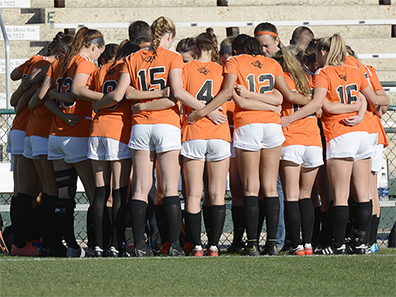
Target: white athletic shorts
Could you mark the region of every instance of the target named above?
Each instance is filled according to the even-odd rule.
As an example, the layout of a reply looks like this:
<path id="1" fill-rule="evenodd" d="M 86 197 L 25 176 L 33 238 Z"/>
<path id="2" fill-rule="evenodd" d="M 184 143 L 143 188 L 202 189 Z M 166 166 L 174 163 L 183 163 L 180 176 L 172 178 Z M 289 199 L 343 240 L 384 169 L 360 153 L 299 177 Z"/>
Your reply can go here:
<path id="1" fill-rule="evenodd" d="M 250 151 L 257 151 L 264 148 L 272 148 L 280 146 L 284 142 L 285 138 L 282 132 L 282 128 L 280 124 L 272 124 L 274 123 L 266 124 L 257 123 L 255 124 L 248 124 L 238 128 L 234 130 L 234 147 L 237 148 Z"/>
<path id="2" fill-rule="evenodd" d="M 372 163 L 371 172 L 373 172 L 376 174 L 380 173 L 381 171 L 382 166 L 382 162 L 385 151 L 384 145 L 382 144 L 378 144 L 373 150 L 372 157 Z"/>
<path id="3" fill-rule="evenodd" d="M 23 154 L 23 156 L 30 159 L 34 159 L 38 160 L 40 155 L 48 155 L 48 138 L 43 137 L 34 135 L 26 137 L 25 138 L 25 146 Z"/>
<path id="4" fill-rule="evenodd" d="M 105 161 L 113 161 L 131 158 L 130 150 L 127 144 L 121 142 L 111 138 L 105 137 L 91 136 L 93 137 L 89 137 L 88 144 L 88 158 L 92 160 Z"/>
<path id="5" fill-rule="evenodd" d="M 50 135 L 48 142 L 48 160 L 63 160 L 67 163 L 76 163 L 81 161 L 88 160 L 88 155 L 87 157 L 88 149 L 88 137 L 67 137 Z"/>
<path id="6" fill-rule="evenodd" d="M 181 150 L 181 129 L 175 126 L 167 124 L 137 124 L 132 126 L 131 135 L 129 143 L 129 148 L 137 150 L 146 150 L 155 151 L 156 153 L 160 153 L 168 151 L 177 150 Z"/>
<path id="7" fill-rule="evenodd" d="M 202 161 L 209 161 L 214 162 L 223 160 L 227 158 L 231 155 L 230 143 L 224 140 L 220 139 L 195 139 L 193 140 L 189 140 L 182 143 L 181 151 L 181 155 L 190 159 Z"/>
<path id="8" fill-rule="evenodd" d="M 6 151 L 11 154 L 14 155 L 23 155 L 24 148 L 25 142 L 25 136 L 26 132 L 21 130 L 10 130 L 8 135 L 8 139 Z"/>
<path id="9" fill-rule="evenodd" d="M 373 142 L 368 132 L 361 131 L 357 131 L 344 134 L 333 139 L 326 143 L 327 159 L 336 158 L 353 158 L 354 161 L 365 159 L 371 157 L 372 153 L 373 146 Z"/>
<path id="10" fill-rule="evenodd" d="M 299 165 L 305 168 L 315 168 L 320 166 L 324 164 L 323 160 L 322 149 L 321 147 L 315 146 L 294 145 L 290 145 L 282 148 L 280 160 L 290 161 Z"/>

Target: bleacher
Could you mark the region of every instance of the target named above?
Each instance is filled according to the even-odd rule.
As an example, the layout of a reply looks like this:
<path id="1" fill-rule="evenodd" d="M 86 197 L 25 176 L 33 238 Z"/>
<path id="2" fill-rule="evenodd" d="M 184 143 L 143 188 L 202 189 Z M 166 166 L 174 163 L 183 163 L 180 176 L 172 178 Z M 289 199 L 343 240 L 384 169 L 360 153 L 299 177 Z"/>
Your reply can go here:
<path id="1" fill-rule="evenodd" d="M 128 27 L 131 22 L 137 20 L 144 20 L 150 23 L 163 14 L 175 22 L 177 30 L 174 48 L 180 39 L 197 36 L 207 27 L 213 27 L 219 41 L 223 40 L 227 35 L 227 28 L 236 28 L 228 31 L 251 34 L 258 23 L 267 21 L 276 25 L 283 43 L 288 44 L 293 30 L 298 26 L 302 25 L 310 27 L 316 37 L 324 37 L 337 33 L 341 34 L 358 55 L 363 63 L 374 66 L 392 104 L 396 105 L 396 0 L 331 0 L 272 0 L 154 0 L 138 1 L 96 0 L 16 0 L 12 1 L 0 1 L 1 15 L 7 28 L 10 44 L 11 68 L 14 68 L 39 51 L 51 41 L 58 31 L 75 32 L 83 25 L 101 30 L 107 43 L 119 43 L 128 37 Z M 396 156 L 392 153 L 395 143 L 393 138 L 396 113 L 392 112 L 385 119 L 391 144 L 387 152 L 390 175 L 394 177 Z M 5 102 L 6 83 L 4 63 L 5 55 L 5 45 L 0 31 L 0 109 L 6 107 Z M 12 192 L 12 177 L 8 170 L 9 163 L 0 165 L 2 194 Z M 388 208 L 384 214 L 385 221 L 381 221 L 383 232 L 390 232 L 386 229 L 394 214 L 395 201 L 381 205 Z M 0 211 L 8 211 L 9 198 L 1 194 Z M 6 126 L 13 115 L 9 114 L 0 118 L 2 128 Z M 78 211 L 86 211 L 87 204 L 80 204 Z M 11 82 L 11 93 L 16 89 L 17 83 Z M 1 155 L 0 162 L 10 162 Z M 394 178 L 391 182 L 391 188 L 396 188 Z M 5 130 L 0 135 L 7 135 Z M 4 138 L 0 144 L 4 146 Z M 5 151 L 2 146 L 0 153 Z"/>
<path id="2" fill-rule="evenodd" d="M 311 28 L 317 37 L 329 36 L 334 33 L 340 33 L 357 54 L 363 55 L 362 62 L 374 66 L 377 70 L 381 82 L 396 82 L 396 38 L 391 36 L 396 34 L 396 1 L 376 0 L 325 0 L 321 1 L 293 0 L 266 1 L 262 0 L 223 1 L 207 0 L 163 0 L 129 1 L 107 0 L 29 0 L 1 1 L 0 5 L 24 5 L 24 7 L 2 7 L 1 12 L 5 25 L 10 28 L 11 63 L 15 66 L 38 52 L 60 31 L 72 32 L 84 25 L 100 29 L 105 36 L 106 42 L 118 43 L 127 37 L 127 28 L 130 22 L 141 19 L 150 23 L 159 16 L 164 15 L 172 19 L 177 24 L 177 33 L 174 47 L 181 38 L 199 35 L 208 26 L 213 27 L 219 40 L 226 38 L 226 27 L 238 27 L 240 33 L 252 34 L 255 25 L 263 21 L 273 22 L 278 28 L 280 37 L 284 44 L 288 44 L 292 31 L 299 25 L 305 25 Z M 0 95 L 5 93 L 5 80 L 4 67 L 0 68 Z M 0 40 L 0 61 L 3 67 L 5 56 L 4 42 Z M 394 105 L 396 102 L 396 92 L 388 92 Z M 11 92 L 16 89 L 16 84 L 11 82 Z"/>

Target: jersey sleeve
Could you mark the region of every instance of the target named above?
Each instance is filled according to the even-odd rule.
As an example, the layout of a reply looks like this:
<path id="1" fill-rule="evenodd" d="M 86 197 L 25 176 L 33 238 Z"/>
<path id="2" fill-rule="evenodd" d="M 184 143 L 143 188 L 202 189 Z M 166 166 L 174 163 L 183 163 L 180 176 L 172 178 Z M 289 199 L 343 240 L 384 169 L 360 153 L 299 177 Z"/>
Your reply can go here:
<path id="1" fill-rule="evenodd" d="M 237 76 L 237 67 L 235 59 L 230 58 L 226 60 L 224 68 L 224 74 L 228 74 L 228 73 L 232 74 L 236 74 Z"/>
<path id="2" fill-rule="evenodd" d="M 182 58 L 180 54 L 176 54 L 174 60 L 173 58 L 170 64 L 170 70 L 177 69 L 183 69 L 184 65 Z"/>
<path id="3" fill-rule="evenodd" d="M 30 58 L 24 63 L 18 67 L 18 69 L 19 73 L 23 75 L 26 74 L 27 74 L 29 67 L 33 61 L 32 57 Z"/>
<path id="4" fill-rule="evenodd" d="M 284 74 L 283 70 L 281 66 L 278 62 L 274 61 L 275 63 L 275 77 L 282 76 L 284 76 Z"/>
<path id="5" fill-rule="evenodd" d="M 369 77 L 370 81 L 374 91 L 383 90 L 383 88 L 376 73 L 376 71 L 374 67 L 370 66 L 365 66 L 368 68 L 370 76 Z"/>
<path id="6" fill-rule="evenodd" d="M 95 69 L 95 64 L 89 61 L 84 60 L 78 64 L 74 75 L 82 73 L 90 75 Z"/>
<path id="7" fill-rule="evenodd" d="M 368 87 L 369 85 L 368 81 L 362 72 L 360 77 L 361 81 L 361 89 L 364 89 Z"/>
<path id="8" fill-rule="evenodd" d="M 314 75 L 313 78 L 313 88 L 316 88 L 321 87 L 327 89 L 329 85 L 328 78 L 322 71 L 320 71 Z"/>

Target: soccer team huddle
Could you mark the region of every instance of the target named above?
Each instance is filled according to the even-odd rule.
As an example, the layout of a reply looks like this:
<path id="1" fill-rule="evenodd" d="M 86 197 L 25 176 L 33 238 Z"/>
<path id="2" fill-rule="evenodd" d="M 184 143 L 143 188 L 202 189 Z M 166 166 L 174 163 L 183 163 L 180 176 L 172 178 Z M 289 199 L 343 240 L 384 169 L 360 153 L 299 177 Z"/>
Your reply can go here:
<path id="1" fill-rule="evenodd" d="M 275 26 L 270 23 L 261 23 L 254 28 L 254 37 L 244 34 L 227 38 L 219 44 L 211 28 L 195 37 L 181 40 L 174 51 L 170 50 L 176 34 L 174 22 L 161 16 L 150 25 L 143 21 L 136 21 L 129 26 L 129 38 L 115 48 L 106 44 L 100 31 L 83 27 L 72 37 L 59 32 L 48 47 L 46 56 L 35 55 L 12 72 L 11 79 L 22 81 L 10 100 L 17 113 L 10 132 L 7 150 L 13 155 L 14 193 L 11 203 L 11 217 L 14 238 L 11 250 L 12 255 L 82 257 L 86 252 L 79 246 L 74 233 L 74 214 L 77 177 L 81 179 L 90 203 L 87 218 L 88 250 L 94 257 L 149 256 L 164 254 L 171 256 L 217 256 L 226 215 L 225 194 L 228 176 L 232 199 L 233 241 L 228 251 L 250 256 L 279 254 L 277 239 L 280 211 L 284 212 L 286 231 L 285 253 L 292 255 L 366 253 L 379 251 L 376 238 L 380 213 L 376 183 L 387 141 L 380 119 L 390 103 L 373 68 L 359 62 L 339 34 L 316 40 L 308 27 L 299 27 L 294 31 L 289 47 L 281 43 Z M 148 196 L 155 182 L 154 169 L 156 180 L 155 214 L 161 245 L 156 248 L 148 245 L 145 238 Z M 39 249 L 27 241 L 29 211 L 40 192 L 41 245 Z M 124 243 L 128 211 L 133 232 L 134 250 L 126 250 Z M 208 241 L 204 249 L 201 239 L 201 203 L 204 183 L 202 210 Z M 104 235 L 106 204 L 111 203 L 109 236 Z M 266 241 L 262 248 L 258 245 L 265 217 Z M 185 207 L 183 217 L 179 195 L 180 172 Z M 283 188 L 283 201 L 278 193 L 278 178 Z M 186 235 L 182 243 L 179 237 L 182 229 Z"/>

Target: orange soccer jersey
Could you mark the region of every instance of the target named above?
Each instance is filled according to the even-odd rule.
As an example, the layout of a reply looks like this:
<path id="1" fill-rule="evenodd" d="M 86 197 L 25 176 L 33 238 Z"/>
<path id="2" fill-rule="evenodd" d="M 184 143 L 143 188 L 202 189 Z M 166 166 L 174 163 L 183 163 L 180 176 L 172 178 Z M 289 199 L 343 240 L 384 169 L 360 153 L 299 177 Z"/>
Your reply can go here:
<path id="1" fill-rule="evenodd" d="M 96 114 L 93 120 L 91 128 L 90 136 L 96 136 L 112 138 L 123 143 L 128 144 L 130 136 L 131 126 L 131 116 L 132 116 L 130 103 L 124 99 L 122 101 L 112 107 L 101 110 Z M 105 94 L 109 93 L 115 89 L 118 83 L 121 74 L 120 70 L 123 66 L 123 62 L 118 60 L 115 64 L 111 63 L 108 63 L 97 69 L 92 73 L 87 84 L 92 87 L 93 91 L 101 92 Z"/>
<path id="2" fill-rule="evenodd" d="M 32 71 L 36 68 L 41 68 L 51 63 L 51 60 L 47 57 L 39 55 L 34 55 L 23 64 L 18 67 L 19 72 L 23 75 L 30 75 Z M 27 131 L 28 127 L 27 126 L 29 120 L 31 116 L 31 112 L 28 106 L 26 106 L 19 115 L 15 117 L 11 130 L 18 130 Z"/>
<path id="3" fill-rule="evenodd" d="M 281 145 L 284 147 L 293 145 L 317 146 L 322 147 L 319 128 L 317 124 L 317 119 L 314 114 L 294 122 L 289 125 L 282 130 L 285 137 L 285 142 Z M 300 108 L 300 106 L 289 101 L 284 98 L 282 105 L 282 109 L 281 116 L 289 116 Z M 289 87 L 292 91 L 297 92 L 297 88 L 295 83 L 291 77 L 288 73 L 284 73 L 285 79 Z"/>
<path id="4" fill-rule="evenodd" d="M 283 76 L 283 71 L 279 63 L 272 59 L 259 55 L 254 57 L 250 55 L 242 54 L 244 55 L 235 56 L 231 57 L 226 61 L 225 66 L 224 73 L 228 75 L 228 73 L 237 75 L 237 79 L 236 83 L 245 86 L 249 91 L 253 91 L 259 93 L 269 93 L 267 94 L 274 93 L 276 77 Z M 255 123 L 274 123 L 281 124 L 280 115 L 272 111 L 255 111 L 242 109 L 238 106 L 236 106 L 234 114 L 234 120 L 235 128 L 238 128 L 244 125 Z"/>
<path id="5" fill-rule="evenodd" d="M 144 49 L 132 54 L 125 59 L 124 68 L 120 71 L 124 73 L 129 73 L 132 85 L 135 89 L 144 91 L 153 90 L 161 90 L 169 85 L 169 72 L 174 69 L 183 69 L 183 63 L 181 55 L 168 49 L 161 47 L 159 47 L 156 54 L 150 51 Z M 179 106 L 175 104 L 175 106 L 165 109 L 157 111 L 142 111 L 132 116 L 132 125 L 137 124 L 168 124 L 176 126 L 180 128 L 180 117 Z M 152 100 L 145 100 L 146 102 Z"/>
<path id="6" fill-rule="evenodd" d="M 81 121 L 74 126 L 69 125 L 56 116 L 54 117 L 51 125 L 50 134 L 58 136 L 79 137 L 89 137 L 90 128 L 92 121 L 92 101 L 86 101 L 76 98 L 75 102 L 71 103 L 60 101 L 59 105 L 63 112 L 81 116 Z M 63 57 L 58 59 L 52 63 L 47 73 L 52 79 L 57 91 L 63 93 L 70 92 L 75 74 L 82 73 L 90 75 L 95 70 L 95 66 L 93 60 L 87 57 L 81 55 L 75 55 L 72 59 L 65 78 L 64 80 L 60 72 L 63 59 Z"/>
<path id="7" fill-rule="evenodd" d="M 185 90 L 187 91 L 200 101 L 205 104 L 209 103 L 217 94 L 221 89 L 223 78 L 222 74 L 223 70 L 222 66 L 214 62 L 203 62 L 195 60 L 188 63 L 184 66 L 183 73 L 183 82 Z M 203 118 L 191 125 L 187 124 L 184 119 L 186 114 L 194 110 L 183 104 L 182 142 L 193 139 L 220 139 L 231 142 L 230 132 L 227 121 L 219 125 L 214 124 L 213 122 L 206 117 Z M 226 108 L 224 103 L 222 113 L 226 115 Z"/>
<path id="8" fill-rule="evenodd" d="M 383 88 L 380 82 L 376 73 L 376 70 L 371 66 L 365 65 L 370 83 L 374 91 L 383 90 Z M 376 121 L 377 125 L 376 124 L 378 135 L 378 144 L 384 144 L 384 147 L 388 146 L 389 144 L 388 140 L 379 116 L 373 113 L 374 117 Z"/>
<path id="9" fill-rule="evenodd" d="M 313 79 L 313 84 L 314 88 L 321 87 L 327 89 L 327 93 L 326 98 L 331 102 L 336 102 L 346 104 L 354 104 L 358 98 L 360 90 L 365 88 L 368 86 L 368 82 L 361 71 L 358 68 L 346 65 L 338 67 L 332 66 L 326 66 L 318 70 Z M 350 132 L 359 131 L 368 131 L 364 121 L 354 126 L 349 126 L 343 123 L 343 118 L 348 118 L 357 114 L 357 112 L 340 114 L 331 114 L 324 110 L 323 109 L 322 121 L 324 134 L 327 142 L 336 137 Z"/>

